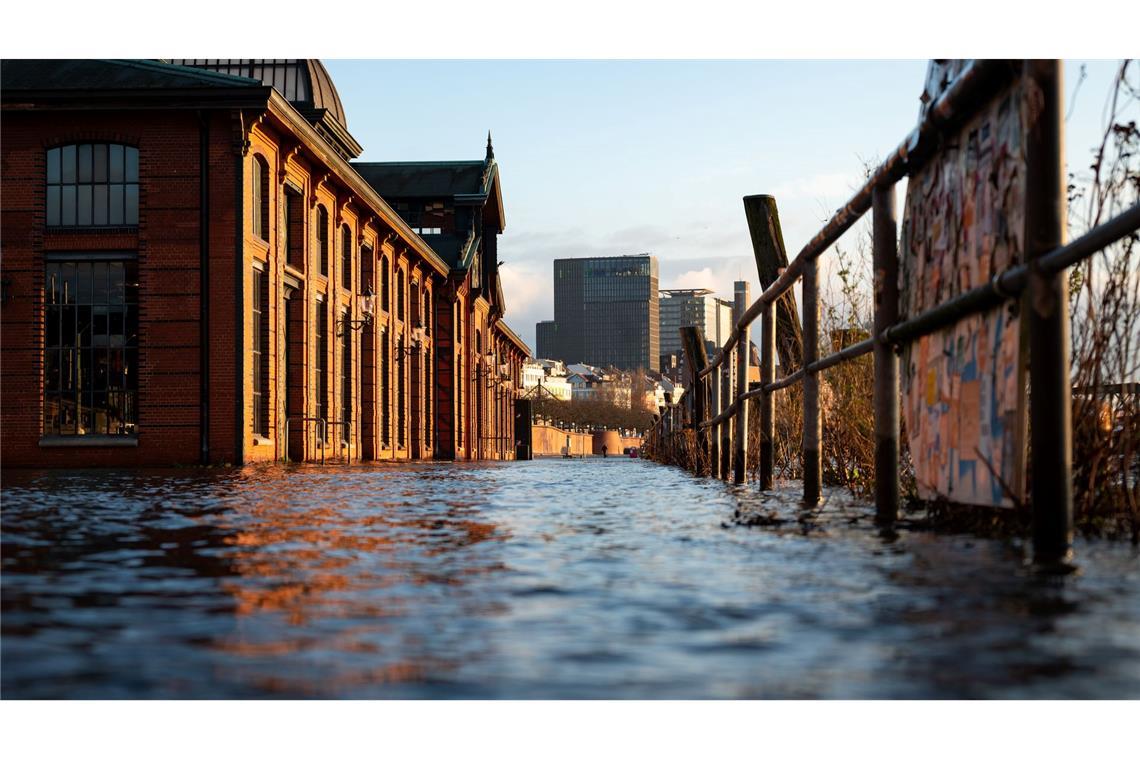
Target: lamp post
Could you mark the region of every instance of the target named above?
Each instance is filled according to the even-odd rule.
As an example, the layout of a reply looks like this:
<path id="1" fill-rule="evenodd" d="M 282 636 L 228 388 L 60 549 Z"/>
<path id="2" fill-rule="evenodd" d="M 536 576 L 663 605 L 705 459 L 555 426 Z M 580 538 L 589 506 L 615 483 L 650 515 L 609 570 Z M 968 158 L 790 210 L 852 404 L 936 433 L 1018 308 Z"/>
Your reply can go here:
<path id="1" fill-rule="evenodd" d="M 358 331 L 367 326 L 372 325 L 375 307 L 375 294 L 370 284 L 358 295 L 361 315 L 361 319 L 353 319 L 347 316 L 337 322 L 336 337 L 342 337 L 349 331 Z"/>

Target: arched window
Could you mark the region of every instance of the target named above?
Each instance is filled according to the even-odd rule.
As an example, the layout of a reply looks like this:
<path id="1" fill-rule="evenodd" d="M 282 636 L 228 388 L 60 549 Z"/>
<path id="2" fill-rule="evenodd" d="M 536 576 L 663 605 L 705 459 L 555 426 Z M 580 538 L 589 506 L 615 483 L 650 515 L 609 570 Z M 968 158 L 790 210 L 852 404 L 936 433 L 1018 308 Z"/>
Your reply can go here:
<path id="1" fill-rule="evenodd" d="M 317 233 L 319 257 L 319 271 L 321 275 L 327 277 L 328 273 L 329 247 L 329 217 L 328 212 L 323 205 L 317 205 Z"/>
<path id="2" fill-rule="evenodd" d="M 139 197 L 139 168 L 138 149 L 127 145 L 104 143 L 79 143 L 49 149 L 46 153 L 46 222 L 48 227 L 130 226 L 138 224 Z"/>
<path id="3" fill-rule="evenodd" d="M 268 240 L 269 232 L 269 198 L 270 192 L 268 163 L 259 155 L 255 155 L 253 159 L 253 194 L 251 206 L 253 229 L 254 234 L 264 240 Z"/>
<path id="4" fill-rule="evenodd" d="M 385 255 L 380 260 L 380 296 L 381 306 L 384 311 L 391 311 L 390 290 L 390 282 L 389 263 Z"/>
<path id="5" fill-rule="evenodd" d="M 342 271 L 341 275 L 342 281 L 342 287 L 351 290 L 352 286 L 352 234 L 348 225 L 344 224 L 341 228 L 342 256 Z"/>

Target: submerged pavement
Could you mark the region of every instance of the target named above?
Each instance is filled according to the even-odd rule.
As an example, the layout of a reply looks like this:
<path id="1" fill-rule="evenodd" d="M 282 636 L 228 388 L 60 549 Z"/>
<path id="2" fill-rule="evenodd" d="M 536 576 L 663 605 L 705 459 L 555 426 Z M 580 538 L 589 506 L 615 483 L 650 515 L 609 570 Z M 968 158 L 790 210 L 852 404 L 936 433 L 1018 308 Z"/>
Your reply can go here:
<path id="1" fill-rule="evenodd" d="M 822 508 L 806 515 L 796 504 L 796 488 L 766 496 L 642 460 L 611 458 L 506 463 L 259 467 L 234 470 L 7 472 L 2 487 L 2 628 L 0 686 L 4 698 L 237 698 L 256 697 L 459 698 L 1140 698 L 1140 552 L 1128 544 L 1078 541 L 1076 576 L 1041 579 L 1027 569 L 1022 542 L 907 531 L 886 539 L 873 529 L 870 509 L 834 492 Z M 746 527 L 733 517 L 763 513 L 768 527 Z"/>

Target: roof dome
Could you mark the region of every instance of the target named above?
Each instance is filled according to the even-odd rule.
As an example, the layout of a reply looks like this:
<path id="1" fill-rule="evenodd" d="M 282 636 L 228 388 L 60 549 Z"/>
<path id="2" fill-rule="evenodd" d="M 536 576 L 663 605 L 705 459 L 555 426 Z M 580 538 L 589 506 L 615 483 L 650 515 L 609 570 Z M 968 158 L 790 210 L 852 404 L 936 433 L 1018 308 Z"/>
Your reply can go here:
<path id="1" fill-rule="evenodd" d="M 354 157 L 360 154 L 361 148 L 347 132 L 347 120 L 340 97 L 326 68 L 319 59 L 167 59 L 171 64 L 196 68 L 259 80 L 275 89 L 288 100 L 345 154 Z"/>

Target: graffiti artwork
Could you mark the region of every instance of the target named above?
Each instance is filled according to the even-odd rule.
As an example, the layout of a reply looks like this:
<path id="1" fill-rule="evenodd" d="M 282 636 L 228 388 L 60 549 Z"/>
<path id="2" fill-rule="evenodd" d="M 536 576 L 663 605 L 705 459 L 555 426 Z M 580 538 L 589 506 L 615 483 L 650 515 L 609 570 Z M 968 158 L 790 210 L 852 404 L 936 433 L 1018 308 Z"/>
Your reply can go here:
<path id="1" fill-rule="evenodd" d="M 1021 497 L 1024 480 L 1025 390 L 1021 327 L 1016 300 L 999 308 L 969 318 L 906 346 L 902 358 L 902 389 L 905 420 L 920 498 L 1008 507 Z M 1025 182 L 1024 127 L 1021 87 L 1018 83 L 997 97 L 932 159 L 908 184 L 900 252 L 900 317 L 908 318 L 986 282 L 1022 259 Z M 933 64 L 924 101 L 929 103 L 961 67 L 951 64 Z"/>

